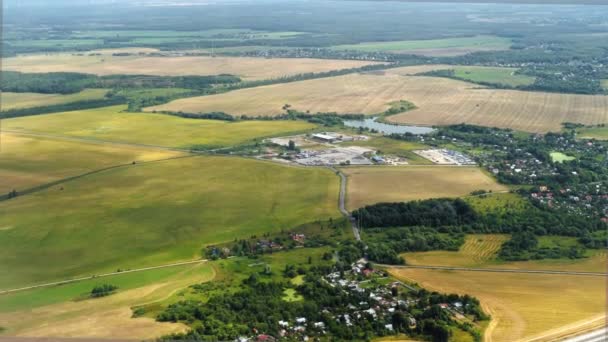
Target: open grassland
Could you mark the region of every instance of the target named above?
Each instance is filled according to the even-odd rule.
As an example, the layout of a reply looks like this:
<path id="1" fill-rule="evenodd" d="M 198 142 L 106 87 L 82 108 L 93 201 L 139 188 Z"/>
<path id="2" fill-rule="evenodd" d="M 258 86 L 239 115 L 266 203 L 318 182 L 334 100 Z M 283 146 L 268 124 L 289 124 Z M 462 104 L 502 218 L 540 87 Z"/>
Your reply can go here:
<path id="1" fill-rule="evenodd" d="M 0 92 L 0 107 L 2 111 L 17 109 L 55 105 L 77 102 L 81 101 L 98 100 L 105 98 L 107 90 L 101 89 L 88 89 L 79 93 L 66 95 L 60 94 L 21 93 L 4 92 Z"/>
<path id="2" fill-rule="evenodd" d="M 31 337 L 64 337 L 127 339 L 149 339 L 175 332 L 183 331 L 187 328 L 183 324 L 160 323 L 149 317 L 131 318 L 132 314 L 131 307 L 163 301 L 188 285 L 212 280 L 215 274 L 210 264 L 196 264 L 120 275 L 94 280 L 89 280 L 61 286 L 37 289 L 13 294 L 0 296 L 0 320 L 6 329 L 3 333 L 8 336 Z M 106 297 L 91 299 L 86 299 L 86 295 L 98 284 L 112 284 L 119 287 L 117 293 Z"/>
<path id="3" fill-rule="evenodd" d="M 507 38 L 503 38 L 495 36 L 476 36 L 472 37 L 465 37 L 425 40 L 390 41 L 386 42 L 374 42 L 346 45 L 342 45 L 334 46 L 333 49 L 340 50 L 352 50 L 368 52 L 380 51 L 383 52 L 402 53 L 435 56 L 453 56 L 462 55 L 473 52 L 496 50 L 506 50 L 510 48 L 511 44 L 511 40 Z"/>
<path id="4" fill-rule="evenodd" d="M 464 199 L 478 212 L 487 213 L 489 212 L 502 213 L 508 210 L 523 210 L 530 204 L 522 197 L 515 193 L 493 193 L 491 194 L 485 194 L 477 196 L 469 196 Z"/>
<path id="5" fill-rule="evenodd" d="M 509 235 L 483 234 L 467 235 L 465 242 L 458 252 L 444 251 L 414 252 L 402 254 L 408 264 L 417 265 L 449 266 L 458 267 L 489 268 L 520 269 L 573 271 L 605 272 L 607 259 L 605 251 L 599 250 L 588 250 L 588 258 L 578 259 L 550 259 L 515 262 L 511 262 L 496 260 L 497 255 L 503 243 L 509 239 Z M 573 238 L 550 236 L 544 236 L 539 239 L 539 247 L 567 247 L 580 244 Z"/>
<path id="6" fill-rule="evenodd" d="M 330 170 L 322 169 L 289 167 L 266 162 L 230 157 L 195 157 L 128 166 L 99 173 L 61 184 L 61 191 L 56 187 L 0 203 L 0 288 L 9 288 L 114 270 L 150 266 L 199 257 L 202 246 L 289 228 L 308 222 L 340 216 L 337 209 L 339 180 Z"/>
<path id="7" fill-rule="evenodd" d="M 392 269 L 391 273 L 400 279 L 416 282 L 426 289 L 449 293 L 468 294 L 479 298 L 485 311 L 492 315 L 492 320 L 485 333 L 485 341 L 514 341 L 527 340 L 531 337 L 542 335 L 548 331 L 575 323 L 582 324 L 593 318 L 599 318 L 605 315 L 605 277 L 585 277 L 565 275 L 509 274 L 492 274 L 477 272 L 423 270 L 419 269 Z M 570 326 L 574 331 L 578 327 Z"/>
<path id="8" fill-rule="evenodd" d="M 524 75 L 516 74 L 517 68 L 488 67 L 468 66 L 455 66 L 449 69 L 454 70 L 454 77 L 464 80 L 476 83 L 490 83 L 501 84 L 513 87 L 529 85 L 535 82 L 535 77 Z"/>
<path id="9" fill-rule="evenodd" d="M 352 210 L 368 205 L 381 202 L 397 202 L 442 197 L 453 197 L 466 195 L 473 191 L 482 189 L 497 191 L 507 190 L 497 183 L 480 169 L 475 167 L 410 166 L 403 167 L 351 167 L 342 169 L 347 177 L 347 207 Z"/>
<path id="10" fill-rule="evenodd" d="M 230 122 L 215 120 L 189 119 L 169 115 L 146 113 L 132 113 L 124 112 L 126 106 L 116 106 L 95 109 L 17 118 L 3 120 L 3 128 L 7 130 L 40 133 L 118 142 L 188 148 L 195 145 L 202 147 L 222 147 L 236 145 L 248 142 L 254 139 L 270 136 L 287 134 L 314 129 L 315 125 L 301 121 L 250 121 Z"/>
<path id="11" fill-rule="evenodd" d="M 299 111 L 375 114 L 382 113 L 390 108 L 390 102 L 406 100 L 416 105 L 417 109 L 385 118 L 392 123 L 425 125 L 444 125 L 464 123 L 501 127 L 533 132 L 560 131 L 562 122 L 576 122 L 590 125 L 608 122 L 608 96 L 563 94 L 496 89 L 480 89 L 478 85 L 446 78 L 399 75 L 412 72 L 411 68 L 405 71 L 398 68 L 381 73 L 356 74 L 238 90 L 223 94 L 182 99 L 158 106 L 147 108 L 148 111 L 179 111 L 195 113 L 222 111 L 233 115 L 274 116 L 282 114 L 284 104 L 288 104 Z"/>
<path id="12" fill-rule="evenodd" d="M 604 126 L 602 127 L 598 127 L 584 128 L 579 130 L 578 133 L 578 137 L 581 138 L 585 138 L 601 140 L 608 140 L 608 127 Z"/>
<path id="13" fill-rule="evenodd" d="M 572 156 L 570 156 L 560 152 L 552 152 L 551 151 L 550 156 L 553 162 L 560 163 L 575 160 L 576 158 Z"/>
<path id="14" fill-rule="evenodd" d="M 143 148 L 131 146 L 118 146 L 107 144 L 85 143 L 66 140 L 6 133 L 1 133 L 2 148 L 0 150 L 0 194 L 5 194 L 13 190 L 21 191 L 28 188 L 107 167 L 134 162 L 141 162 L 164 159 L 184 155 L 183 153 L 173 151 Z"/>
<path id="15" fill-rule="evenodd" d="M 602 81 L 601 79 L 601 84 L 604 89 L 608 90 L 608 79 L 603 79 Z"/>
<path id="16" fill-rule="evenodd" d="M 77 72 L 101 75 L 124 74 L 171 76 L 231 74 L 241 77 L 246 80 L 256 80 L 274 78 L 312 72 L 324 72 L 334 70 L 359 67 L 364 65 L 375 64 L 374 62 L 320 59 L 277 58 L 273 59 L 237 57 L 159 57 L 137 56 L 113 56 L 105 55 L 99 56 L 60 54 L 50 55 L 32 55 L 7 58 L 2 61 L 4 70 L 36 73 L 54 72 Z"/>

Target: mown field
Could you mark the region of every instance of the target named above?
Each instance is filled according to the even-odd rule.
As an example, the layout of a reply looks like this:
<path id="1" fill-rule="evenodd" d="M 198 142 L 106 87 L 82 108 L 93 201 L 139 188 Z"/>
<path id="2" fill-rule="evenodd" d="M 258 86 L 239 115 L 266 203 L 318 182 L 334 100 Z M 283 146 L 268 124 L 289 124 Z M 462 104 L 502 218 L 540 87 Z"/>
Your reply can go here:
<path id="1" fill-rule="evenodd" d="M 506 50 L 510 48 L 511 44 L 510 39 L 493 36 L 475 36 L 473 37 L 464 37 L 440 39 L 424 40 L 391 41 L 385 42 L 374 42 L 346 45 L 342 45 L 334 46 L 333 49 L 340 50 L 352 50 L 368 52 L 379 51 L 385 52 L 415 54 L 433 56 L 456 56 L 479 51 Z"/>
<path id="2" fill-rule="evenodd" d="M 605 304 L 606 298 L 605 277 L 586 277 L 565 275 L 513 274 L 504 274 L 456 271 L 444 271 L 415 269 L 392 269 L 390 273 L 399 278 L 415 282 L 426 289 L 452 293 L 468 294 L 479 298 L 485 311 L 493 317 L 485 333 L 485 341 L 511 341 L 528 340 L 528 338 L 545 336 L 544 340 L 554 340 L 551 330 L 566 327 L 574 332 L 594 319 L 599 320 L 605 315 Z"/>
<path id="3" fill-rule="evenodd" d="M 517 74 L 515 72 L 519 69 L 513 68 L 491 67 L 463 66 L 456 66 L 450 69 L 454 70 L 454 77 L 464 80 L 476 83 L 491 83 L 502 84 L 513 87 L 529 85 L 535 82 L 535 78 L 530 76 Z"/>
<path id="4" fill-rule="evenodd" d="M 231 146 L 251 141 L 256 138 L 292 133 L 314 129 L 315 125 L 301 121 L 252 121 L 230 122 L 215 120 L 188 119 L 169 115 L 146 113 L 133 113 L 123 112 L 127 106 L 115 106 L 95 109 L 16 118 L 3 120 L 3 128 L 9 130 L 59 135 L 118 142 L 188 148 L 195 145 L 209 148 Z"/>
<path id="5" fill-rule="evenodd" d="M 347 207 L 351 210 L 367 205 L 382 202 L 396 202 L 443 197 L 454 197 L 466 195 L 475 190 L 505 191 L 506 187 L 500 185 L 478 168 L 474 167 L 411 166 L 401 167 L 354 167 L 342 168 L 347 177 Z"/>
<path id="6" fill-rule="evenodd" d="M 47 138 L 36 136 L 14 134 L 2 132 L 0 137 L 2 144 L 0 151 L 0 194 L 5 194 L 13 190 L 21 191 L 31 187 L 115 165 L 164 159 L 184 155 L 180 152 L 131 146 L 117 146 L 109 144 L 85 143 L 61 139 Z"/>
<path id="7" fill-rule="evenodd" d="M 149 317 L 132 318 L 132 306 L 162 302 L 183 288 L 194 283 L 209 281 L 215 277 L 215 271 L 210 264 L 197 264 L 123 274 L 59 286 L 31 290 L 0 296 L 0 321 L 6 329 L 2 334 L 20 337 L 63 337 L 126 339 L 149 339 L 175 332 L 183 331 L 187 328 L 182 324 L 160 323 Z M 101 284 L 110 284 L 118 286 L 117 293 L 103 298 L 86 298 L 92 288 Z"/>
<path id="8" fill-rule="evenodd" d="M 74 102 L 103 99 L 108 91 L 103 89 L 88 89 L 79 93 L 66 95 L 58 94 L 23 93 L 0 92 L 1 109 L 4 111 L 14 109 L 46 106 L 70 103 Z"/>
<path id="9" fill-rule="evenodd" d="M 166 263 L 200 257 L 200 248 L 205 245 L 293 227 L 308 222 L 340 216 L 337 209 L 339 180 L 331 171 L 322 169 L 288 167 L 271 163 L 230 157 L 195 157 L 132 165 L 77 179 L 49 189 L 0 203 L 0 288 L 4 289 L 76 276 Z"/>
<path id="10" fill-rule="evenodd" d="M 417 109 L 385 118 L 391 122 L 405 124 L 430 125 L 445 125 L 463 123 L 509 128 L 532 132 L 561 131 L 563 122 L 576 122 L 590 125 L 608 122 L 608 96 L 563 94 L 495 89 L 480 89 L 478 85 L 446 78 L 403 76 L 399 74 L 413 72 L 411 68 L 405 70 L 391 69 L 385 72 L 350 75 L 244 89 L 217 95 L 181 99 L 159 106 L 147 108 L 146 110 L 200 112 L 222 111 L 233 115 L 274 116 L 282 114 L 284 104 L 290 104 L 292 108 L 300 111 L 375 114 L 385 112 L 393 101 L 406 100 L 415 104 Z"/>
<path id="11" fill-rule="evenodd" d="M 246 80 L 255 80 L 266 79 L 312 72 L 320 72 L 357 67 L 376 63 L 374 62 L 321 59 L 272 58 L 274 59 L 235 57 L 159 57 L 137 56 L 117 56 L 105 55 L 99 56 L 63 54 L 52 54 L 48 55 L 29 55 L 3 59 L 3 66 L 4 70 L 12 71 L 45 73 L 50 72 L 77 72 L 101 75 L 126 74 L 173 76 L 230 74 L 239 76 Z"/>

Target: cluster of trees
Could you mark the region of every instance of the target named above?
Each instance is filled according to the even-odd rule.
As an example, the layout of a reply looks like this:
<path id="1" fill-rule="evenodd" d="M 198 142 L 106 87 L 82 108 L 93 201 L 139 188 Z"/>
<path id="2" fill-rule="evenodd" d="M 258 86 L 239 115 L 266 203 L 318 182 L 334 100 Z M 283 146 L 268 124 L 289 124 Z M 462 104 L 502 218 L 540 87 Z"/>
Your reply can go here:
<path id="1" fill-rule="evenodd" d="M 534 259 L 550 259 L 567 258 L 576 259 L 585 257 L 583 248 L 577 246 L 565 247 L 555 247 L 551 248 L 545 247 L 539 247 L 539 242 L 537 237 L 532 232 L 526 231 L 522 231 L 513 233 L 510 240 L 503 244 L 499 253 L 499 257 L 504 260 L 514 261 L 518 261 Z"/>
<path id="2" fill-rule="evenodd" d="M 25 73 L 9 71 L 3 73 L 3 80 L 0 89 L 6 92 L 28 92 L 52 94 L 73 94 L 88 88 L 106 88 L 121 89 L 144 88 L 174 88 L 197 89 L 209 89 L 218 85 L 232 85 L 242 82 L 239 77 L 224 74 L 209 76 L 174 76 L 124 75 L 116 75 L 100 76 L 87 74 L 63 72 L 51 73 Z"/>
<path id="3" fill-rule="evenodd" d="M 116 96 L 108 97 L 104 99 L 80 101 L 62 104 L 37 107 L 23 108 L 12 109 L 0 112 L 0 119 L 5 118 L 12 118 L 17 117 L 38 115 L 57 112 L 64 112 L 68 111 L 81 110 L 104 107 L 116 105 L 124 104 L 128 101 L 124 97 Z"/>
<path id="4" fill-rule="evenodd" d="M 376 262 L 386 264 L 404 264 L 405 260 L 399 255 L 399 253 L 438 250 L 457 251 L 464 242 L 465 234 L 457 229 L 447 232 L 441 232 L 437 229 L 429 227 L 403 227 L 401 228 L 373 228 L 365 230 L 367 236 L 366 240 L 367 244 L 366 254 L 369 259 Z"/>
<path id="5" fill-rule="evenodd" d="M 381 203 L 364 207 L 354 211 L 353 215 L 363 227 L 386 227 L 409 226 L 424 226 L 431 227 L 448 226 L 465 225 L 474 223 L 478 216 L 471 206 L 462 199 L 432 199 L 428 200 L 396 203 Z"/>
<path id="6" fill-rule="evenodd" d="M 97 285 L 92 289 L 90 293 L 90 297 L 95 298 L 107 296 L 113 294 L 118 288 L 117 286 L 110 284 L 103 284 L 101 285 Z"/>

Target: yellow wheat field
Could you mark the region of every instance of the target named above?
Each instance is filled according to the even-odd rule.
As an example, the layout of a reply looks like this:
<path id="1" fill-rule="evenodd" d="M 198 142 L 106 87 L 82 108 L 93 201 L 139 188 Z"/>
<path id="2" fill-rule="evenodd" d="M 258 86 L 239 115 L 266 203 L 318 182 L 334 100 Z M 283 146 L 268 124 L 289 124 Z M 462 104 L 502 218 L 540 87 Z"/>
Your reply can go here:
<path id="1" fill-rule="evenodd" d="M 608 122 L 608 96 L 598 95 L 580 95 L 493 89 L 486 89 L 470 83 L 443 78 L 411 76 L 417 72 L 437 69 L 441 66 L 394 68 L 383 72 L 373 72 L 244 89 L 223 94 L 177 100 L 163 105 L 148 108 L 149 111 L 180 111 L 194 113 L 221 111 L 234 115 L 275 116 L 284 112 L 282 108 L 286 103 L 299 111 L 377 114 L 389 109 L 389 103 L 398 100 L 406 100 L 414 103 L 418 108 L 408 112 L 388 117 L 387 120 L 397 123 L 423 125 L 443 125 L 465 123 L 514 129 L 532 132 L 559 131 L 563 122 L 576 122 L 589 125 Z"/>
<path id="2" fill-rule="evenodd" d="M 7 58 L 3 60 L 3 70 L 35 73 L 60 72 L 75 72 L 101 75 L 128 74 L 156 75 L 163 76 L 207 75 L 230 74 L 239 76 L 247 80 L 254 80 L 274 78 L 311 72 L 322 72 L 341 69 L 352 68 L 375 63 L 373 62 L 322 59 L 292 58 L 276 58 L 272 59 L 239 57 L 211 57 L 197 56 L 175 57 L 125 56 L 96 55 L 49 54 L 51 55 L 32 55 Z"/>

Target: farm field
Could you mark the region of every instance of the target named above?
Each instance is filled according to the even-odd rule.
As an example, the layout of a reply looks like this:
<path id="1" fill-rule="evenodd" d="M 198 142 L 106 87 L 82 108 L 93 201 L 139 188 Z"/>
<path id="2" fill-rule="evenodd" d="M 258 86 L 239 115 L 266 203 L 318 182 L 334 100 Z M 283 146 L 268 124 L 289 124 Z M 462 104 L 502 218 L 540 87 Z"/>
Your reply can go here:
<path id="1" fill-rule="evenodd" d="M 0 97 L 1 109 L 4 111 L 14 109 L 47 106 L 83 101 L 104 99 L 106 94 L 109 91 L 102 89 L 88 89 L 79 93 L 66 95 L 60 94 L 21 93 L 3 92 L 0 93 Z"/>
<path id="2" fill-rule="evenodd" d="M 376 63 L 375 62 L 319 59 L 272 58 L 274 59 L 240 57 L 165 57 L 92 55 L 74 55 L 66 54 L 31 55 L 8 58 L 3 59 L 3 70 L 35 73 L 60 72 L 75 72 L 101 75 L 128 74 L 170 76 L 233 74 L 247 80 L 254 80 L 267 79 L 312 72 L 322 72 L 341 69 L 353 68 Z"/>
<path id="3" fill-rule="evenodd" d="M 603 79 L 605 80 L 601 80 L 601 83 L 603 88 L 608 90 L 608 79 Z"/>
<path id="4" fill-rule="evenodd" d="M 200 257 L 200 248 L 207 244 L 217 243 L 292 227 L 317 220 L 340 216 L 337 208 L 339 187 L 339 179 L 330 170 L 290 167 L 272 163 L 232 157 L 194 157 L 126 166 L 60 184 L 62 192 L 56 187 L 0 203 L 0 215 L 3 219 L 0 231 L 0 288 L 4 289 L 102 272 L 161 264 Z"/>
<path id="5" fill-rule="evenodd" d="M 412 281 L 429 290 L 452 293 L 468 294 L 479 298 L 485 311 L 492 315 L 492 320 L 485 332 L 485 341 L 516 341 L 544 335 L 549 331 L 567 326 L 576 331 L 583 325 L 594 319 L 601 319 L 605 314 L 606 293 L 605 288 L 605 277 L 585 277 L 565 275 L 511 274 L 491 274 L 476 272 L 423 270 L 419 269 L 391 269 L 391 274 L 404 280 Z"/>
<path id="6" fill-rule="evenodd" d="M 475 167 L 410 166 L 402 167 L 349 167 L 341 169 L 347 175 L 347 207 L 351 210 L 376 203 L 383 202 L 397 202 L 442 197 L 453 197 L 466 195 L 473 191 L 482 189 L 496 191 L 503 191 L 507 188 L 497 183 L 480 169 Z"/>
<path id="7" fill-rule="evenodd" d="M 7 133 L 2 132 L 0 138 L 3 144 L 0 153 L 0 194 L 5 194 L 13 190 L 21 191 L 28 188 L 99 169 L 115 165 L 164 159 L 184 155 L 180 152 L 129 146 L 117 146 L 109 144 L 86 143 L 57 139 Z"/>
<path id="8" fill-rule="evenodd" d="M 578 133 L 579 138 L 584 138 L 602 140 L 608 140 L 608 127 L 593 127 L 591 128 L 583 128 L 577 131 Z"/>
<path id="9" fill-rule="evenodd" d="M 412 72 L 397 68 L 381 73 L 356 74 L 245 89 L 217 95 L 180 99 L 163 105 L 147 108 L 146 111 L 179 111 L 195 113 L 221 111 L 234 115 L 273 116 L 282 114 L 284 104 L 289 104 L 298 111 L 376 114 L 386 111 L 394 101 L 405 100 L 413 103 L 417 109 L 385 118 L 390 122 L 404 124 L 429 125 L 446 125 L 463 123 L 500 127 L 532 132 L 561 131 L 563 122 L 576 122 L 590 125 L 608 122 L 608 96 L 563 94 L 495 89 L 481 89 L 476 85 L 462 81 L 435 77 L 400 76 L 399 72 Z"/>
<path id="10" fill-rule="evenodd" d="M 191 284 L 209 281 L 214 278 L 215 272 L 210 264 L 195 264 L 119 275 L 59 286 L 38 289 L 0 296 L 0 320 L 6 329 L 2 334 L 15 337 L 63 337 L 127 339 L 152 339 L 160 335 L 183 331 L 187 328 L 183 324 L 167 323 L 160 323 L 151 318 L 146 317 L 132 318 L 132 306 L 163 301 L 177 291 Z M 116 293 L 107 297 L 86 299 L 87 295 L 96 284 L 111 284 L 119 287 Z"/>
<path id="11" fill-rule="evenodd" d="M 378 51 L 385 52 L 415 54 L 433 56 L 455 56 L 462 55 L 473 52 L 497 50 L 508 50 L 512 44 L 510 39 L 493 36 L 475 36 L 473 37 L 465 37 L 425 40 L 390 41 L 386 42 L 374 42 L 346 45 L 342 45 L 334 46 L 333 49 L 340 50 L 354 50 L 368 52 Z"/>
<path id="12" fill-rule="evenodd" d="M 513 87 L 529 85 L 535 82 L 535 78 L 527 75 L 521 75 L 514 73 L 519 69 L 513 68 L 489 67 L 463 66 L 456 66 L 450 69 L 454 70 L 454 77 L 467 81 L 478 83 L 482 82 L 501 84 Z"/>
<path id="13" fill-rule="evenodd" d="M 313 129 L 315 125 L 301 121 L 249 121 L 231 122 L 215 120 L 188 119 L 169 115 L 146 113 L 131 113 L 123 112 L 127 106 L 115 106 L 102 108 L 17 118 L 3 120 L 3 129 L 8 130 L 58 135 L 116 142 L 188 148 L 194 146 L 209 148 L 231 146 L 251 141 L 256 138 L 293 133 Z"/>
<path id="14" fill-rule="evenodd" d="M 605 272 L 607 259 L 606 252 L 599 250 L 588 250 L 588 258 L 580 259 L 549 259 L 528 261 L 508 262 L 495 260 L 501 245 L 509 239 L 509 235 L 486 234 L 467 235 L 465 243 L 457 252 L 443 251 L 415 252 L 401 254 L 410 265 L 427 265 L 483 268 L 527 269 L 538 270 L 553 270 L 599 272 Z M 548 245 L 555 246 L 557 238 L 559 244 L 568 243 L 576 243 L 576 240 L 563 237 L 539 237 L 539 243 L 541 247 Z"/>

